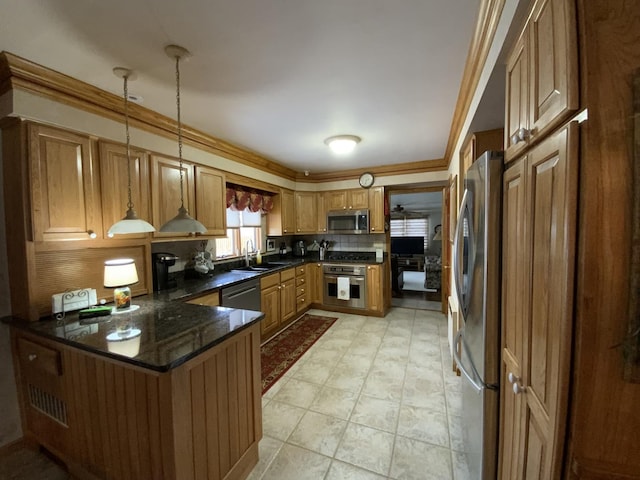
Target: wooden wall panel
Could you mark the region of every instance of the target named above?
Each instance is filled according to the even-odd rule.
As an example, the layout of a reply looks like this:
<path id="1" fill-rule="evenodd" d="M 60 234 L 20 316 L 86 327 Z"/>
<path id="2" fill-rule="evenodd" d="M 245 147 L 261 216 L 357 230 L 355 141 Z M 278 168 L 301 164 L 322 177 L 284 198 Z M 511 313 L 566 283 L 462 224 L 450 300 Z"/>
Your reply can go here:
<path id="1" fill-rule="evenodd" d="M 151 281 L 147 274 L 150 269 L 151 254 L 147 245 L 124 247 L 74 250 L 64 251 L 44 251 L 36 252 L 36 269 L 34 297 L 31 302 L 36 305 L 40 316 L 51 314 L 51 296 L 56 293 L 83 288 L 96 288 L 98 299 L 104 298 L 109 302 L 113 302 L 113 290 L 103 287 L 104 260 L 125 257 L 134 259 L 140 281 L 130 287 L 134 296 L 152 292 Z"/>
<path id="2" fill-rule="evenodd" d="M 632 74 L 640 65 L 640 4 L 634 0 L 579 0 L 582 102 L 589 110 L 589 117 L 583 128 L 581 174 L 576 316 L 577 323 L 571 432 L 571 466 L 573 478 L 627 478 L 640 478 L 640 413 L 640 385 L 623 381 L 623 357 L 621 348 L 611 348 L 622 341 L 628 329 L 630 226 L 632 199 Z"/>

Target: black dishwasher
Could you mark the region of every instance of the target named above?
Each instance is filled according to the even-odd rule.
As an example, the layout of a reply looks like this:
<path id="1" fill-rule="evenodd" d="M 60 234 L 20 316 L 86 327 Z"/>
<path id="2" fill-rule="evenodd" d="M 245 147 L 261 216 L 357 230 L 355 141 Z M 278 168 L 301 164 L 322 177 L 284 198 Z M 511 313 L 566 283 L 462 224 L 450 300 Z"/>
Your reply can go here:
<path id="1" fill-rule="evenodd" d="M 261 304 L 260 283 L 258 277 L 227 288 L 222 289 L 222 306 L 225 307 L 236 308 L 259 311 L 261 310 Z"/>

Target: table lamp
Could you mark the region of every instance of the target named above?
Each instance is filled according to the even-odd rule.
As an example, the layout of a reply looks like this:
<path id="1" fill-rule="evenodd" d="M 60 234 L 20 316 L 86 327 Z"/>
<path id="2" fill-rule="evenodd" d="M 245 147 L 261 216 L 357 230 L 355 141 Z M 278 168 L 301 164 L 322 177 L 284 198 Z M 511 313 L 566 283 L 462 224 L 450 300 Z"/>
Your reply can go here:
<path id="1" fill-rule="evenodd" d="M 116 314 L 121 313 L 130 312 L 139 308 L 137 305 L 131 305 L 131 290 L 128 286 L 139 282 L 134 260 L 129 258 L 121 258 L 105 261 L 104 274 L 104 286 L 107 288 L 114 288 L 114 307 L 112 313 Z"/>

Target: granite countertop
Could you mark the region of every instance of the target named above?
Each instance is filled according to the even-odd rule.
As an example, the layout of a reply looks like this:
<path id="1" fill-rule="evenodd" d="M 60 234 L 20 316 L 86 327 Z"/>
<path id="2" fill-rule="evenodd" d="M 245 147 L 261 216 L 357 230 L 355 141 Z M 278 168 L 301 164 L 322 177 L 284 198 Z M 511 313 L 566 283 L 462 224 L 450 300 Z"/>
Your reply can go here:
<path id="1" fill-rule="evenodd" d="M 132 303 L 140 308 L 132 312 L 80 320 L 77 313 L 67 314 L 63 320 L 45 320 L 30 322 L 14 317 L 4 317 L 3 321 L 12 326 L 77 348 L 156 371 L 169 371 L 265 317 L 264 313 L 255 311 L 220 307 L 211 307 L 174 301 L 167 301 L 153 294 L 134 298 Z"/>
<path id="2" fill-rule="evenodd" d="M 185 279 L 183 275 L 178 276 L 176 288 L 134 298 L 132 303 L 140 307 L 133 312 L 81 320 L 77 313 L 68 313 L 63 320 L 42 320 L 35 322 L 26 321 L 12 315 L 1 320 L 14 327 L 78 348 L 156 371 L 168 371 L 227 339 L 239 331 L 264 318 L 263 312 L 223 307 L 214 307 L 185 303 L 189 299 L 254 278 L 306 263 L 319 261 L 318 254 L 312 254 L 305 257 L 289 257 L 278 260 L 278 267 L 265 271 L 216 271 L 211 275 L 200 275 L 194 278 Z M 382 263 L 376 261 L 356 262 L 328 261 L 324 263 Z"/>

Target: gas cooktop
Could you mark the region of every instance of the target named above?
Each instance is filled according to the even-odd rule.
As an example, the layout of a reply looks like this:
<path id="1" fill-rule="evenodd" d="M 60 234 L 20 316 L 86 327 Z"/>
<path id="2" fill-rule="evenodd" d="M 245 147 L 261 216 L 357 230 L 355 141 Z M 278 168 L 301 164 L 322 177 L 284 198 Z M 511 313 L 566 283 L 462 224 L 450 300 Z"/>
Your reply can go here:
<path id="1" fill-rule="evenodd" d="M 345 262 L 370 261 L 374 261 L 376 257 L 375 252 L 358 252 L 338 251 L 334 251 L 328 253 L 325 257 L 325 261 L 341 261 Z"/>

